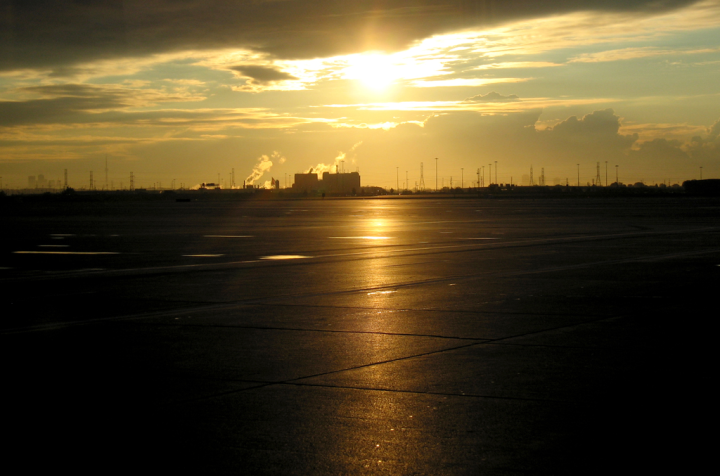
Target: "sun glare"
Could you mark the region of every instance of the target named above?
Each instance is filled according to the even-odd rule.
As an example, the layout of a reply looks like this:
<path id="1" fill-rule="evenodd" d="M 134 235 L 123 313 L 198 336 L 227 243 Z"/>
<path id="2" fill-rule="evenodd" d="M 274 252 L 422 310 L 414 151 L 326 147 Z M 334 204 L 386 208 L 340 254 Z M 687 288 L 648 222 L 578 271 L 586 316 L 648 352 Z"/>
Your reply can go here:
<path id="1" fill-rule="evenodd" d="M 380 91 L 384 90 L 388 87 L 397 79 L 401 76 L 398 65 L 388 56 L 377 54 L 363 54 L 359 55 L 353 55 L 350 59 L 350 65 L 345 69 L 343 77 L 347 79 L 357 80 L 367 88 L 376 91 Z"/>

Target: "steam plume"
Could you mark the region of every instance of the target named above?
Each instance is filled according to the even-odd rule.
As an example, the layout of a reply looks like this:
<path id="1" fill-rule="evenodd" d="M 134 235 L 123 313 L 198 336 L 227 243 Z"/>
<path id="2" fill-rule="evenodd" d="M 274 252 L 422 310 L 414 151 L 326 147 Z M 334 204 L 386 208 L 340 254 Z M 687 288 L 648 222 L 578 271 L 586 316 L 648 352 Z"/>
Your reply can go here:
<path id="1" fill-rule="evenodd" d="M 354 156 L 355 150 L 363 143 L 360 141 L 355 144 L 346 152 L 340 151 L 338 155 L 331 164 L 327 164 L 321 163 L 314 167 L 310 167 L 305 173 L 315 173 L 322 177 L 323 172 L 328 172 L 333 173 L 336 169 L 336 167 L 339 167 L 342 160 L 346 160 L 346 157 L 350 155 L 352 156 L 351 161 L 352 165 L 356 163 Z"/>
<path id="2" fill-rule="evenodd" d="M 258 157 L 257 162 L 253 169 L 252 173 L 245 180 L 246 185 L 252 185 L 255 181 L 260 179 L 264 174 L 266 172 L 270 171 L 273 165 L 273 160 L 281 164 L 285 162 L 285 157 L 281 156 L 279 152 L 275 151 L 269 156 L 267 155 L 262 155 Z"/>

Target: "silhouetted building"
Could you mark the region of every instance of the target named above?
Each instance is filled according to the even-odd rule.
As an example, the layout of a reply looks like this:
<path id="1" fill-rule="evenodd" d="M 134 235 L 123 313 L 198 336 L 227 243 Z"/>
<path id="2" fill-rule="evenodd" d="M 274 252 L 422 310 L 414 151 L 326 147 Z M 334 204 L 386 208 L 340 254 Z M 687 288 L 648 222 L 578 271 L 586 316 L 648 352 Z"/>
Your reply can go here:
<path id="1" fill-rule="evenodd" d="M 682 185 L 688 195 L 715 196 L 720 196 L 720 179 L 706 179 L 704 180 L 693 180 L 685 181 Z"/>
<path id="2" fill-rule="evenodd" d="M 330 194 L 340 194 L 344 195 L 351 194 L 357 194 L 360 190 L 360 176 L 358 172 L 342 173 L 332 174 L 328 172 L 324 172 L 322 176 L 322 180 L 318 180 L 317 174 L 312 172 L 304 174 L 295 174 L 295 180 L 293 186 L 293 190 L 297 192 L 320 192 Z"/>
<path id="3" fill-rule="evenodd" d="M 349 194 L 356 193 L 360 190 L 360 177 L 358 172 L 330 174 L 324 171 L 321 186 L 321 190 L 327 193 Z"/>
<path id="4" fill-rule="evenodd" d="M 299 192 L 308 192 L 315 191 L 319 190 L 317 173 L 311 173 L 301 174 L 295 174 L 295 179 L 293 185 L 293 189 Z"/>

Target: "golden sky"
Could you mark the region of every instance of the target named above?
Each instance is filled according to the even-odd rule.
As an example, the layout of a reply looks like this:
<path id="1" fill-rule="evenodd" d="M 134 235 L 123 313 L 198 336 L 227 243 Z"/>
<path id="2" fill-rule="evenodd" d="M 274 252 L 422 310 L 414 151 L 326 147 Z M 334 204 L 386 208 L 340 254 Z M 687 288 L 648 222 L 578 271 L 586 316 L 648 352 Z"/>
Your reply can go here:
<path id="1" fill-rule="evenodd" d="M 471 187 L 479 169 L 487 175 L 491 165 L 500 182 L 526 183 L 532 166 L 536 180 L 543 169 L 547 184 L 574 182 L 593 183 L 600 162 L 604 182 L 606 165 L 613 181 L 616 165 L 621 183 L 676 183 L 693 178 L 720 178 L 720 0 L 491 1 L 445 0 L 306 1 L 294 0 L 221 1 L 117 0 L 93 1 L 2 2 L 0 8 L 0 174 L 4 188 L 25 188 L 30 174 L 60 181 L 66 168 L 70 187 L 88 187 L 90 170 L 103 186 L 106 156 L 112 187 L 128 186 L 131 171 L 137 187 L 193 185 L 219 181 L 229 187 L 234 168 L 236 186 L 246 180 L 262 185 L 274 178 L 289 185 L 293 174 L 310 170 L 360 170 L 363 185 L 416 188 L 423 162 L 425 186 L 434 188 L 436 164 L 439 184 Z"/>

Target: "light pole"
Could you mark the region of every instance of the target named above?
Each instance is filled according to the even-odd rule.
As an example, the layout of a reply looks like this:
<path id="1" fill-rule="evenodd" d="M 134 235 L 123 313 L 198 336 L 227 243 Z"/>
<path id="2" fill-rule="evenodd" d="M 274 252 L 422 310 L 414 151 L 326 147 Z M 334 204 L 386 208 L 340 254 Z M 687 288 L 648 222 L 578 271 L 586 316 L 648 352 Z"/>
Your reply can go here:
<path id="1" fill-rule="evenodd" d="M 461 168 L 461 191 L 464 187 L 464 168 Z"/>
<path id="2" fill-rule="evenodd" d="M 499 183 L 497 177 L 498 168 L 497 165 L 497 161 L 494 161 L 495 165 L 495 183 Z"/>
<path id="3" fill-rule="evenodd" d="M 578 165 L 577 163 L 577 185 L 579 188 L 580 184 L 579 180 L 580 174 L 579 163 Z"/>
<path id="4" fill-rule="evenodd" d="M 438 189 L 438 158 L 435 158 L 436 162 L 436 193 Z"/>
<path id="5" fill-rule="evenodd" d="M 489 166 L 489 172 L 490 184 L 491 186 L 493 182 L 492 175 L 492 163 L 490 163 Z"/>

